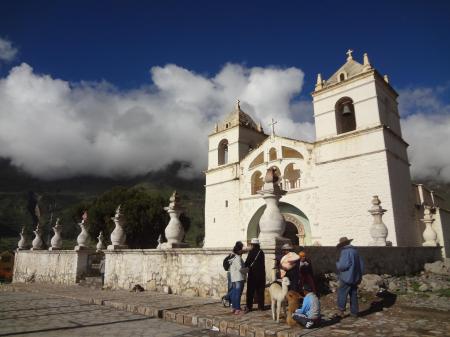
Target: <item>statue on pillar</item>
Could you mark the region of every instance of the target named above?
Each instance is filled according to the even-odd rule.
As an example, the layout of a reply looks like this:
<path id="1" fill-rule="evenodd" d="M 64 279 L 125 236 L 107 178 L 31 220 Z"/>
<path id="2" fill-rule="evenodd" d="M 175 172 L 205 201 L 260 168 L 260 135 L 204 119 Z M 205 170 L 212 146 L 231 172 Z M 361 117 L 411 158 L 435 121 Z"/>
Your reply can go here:
<path id="1" fill-rule="evenodd" d="M 81 229 L 81 231 L 77 238 L 77 246 L 75 246 L 75 250 L 77 251 L 85 249 L 89 248 L 88 247 L 88 242 L 90 238 L 86 228 L 88 217 L 87 211 L 84 211 L 83 215 L 82 216 L 82 221 L 78 224 Z"/>
<path id="2" fill-rule="evenodd" d="M 18 243 L 18 247 L 17 250 L 23 250 L 28 249 L 29 245 L 28 240 L 28 238 L 25 232 L 25 228 L 26 227 L 22 226 L 20 234 L 20 239 Z"/>
<path id="3" fill-rule="evenodd" d="M 180 200 L 178 193 L 175 190 L 169 200 L 170 201 L 169 206 L 164 208 L 168 213 L 170 217 L 170 220 L 165 230 L 165 235 L 167 239 L 166 243 L 161 244 L 161 248 L 176 248 L 187 247 L 187 244 L 182 242 L 185 233 L 181 222 L 179 218 L 184 209 L 181 205 Z"/>
<path id="4" fill-rule="evenodd" d="M 272 167 L 267 170 L 263 187 L 258 193 L 261 194 L 266 204 L 266 207 L 260 219 L 259 224 L 260 232 L 259 237 L 262 247 L 272 248 L 285 243 L 290 243 L 289 239 L 283 237 L 286 225 L 284 218 L 281 213 L 279 207 L 279 201 L 281 197 L 287 193 L 286 191 L 281 189 L 279 183 L 279 176 L 277 175 L 276 168 Z"/>
<path id="5" fill-rule="evenodd" d="M 53 226 L 54 235 L 51 240 L 51 246 L 49 249 L 50 251 L 63 249 L 62 248 L 62 236 L 61 238 L 62 227 L 60 224 L 60 220 L 58 217 L 56 221 L 54 228 Z"/>
<path id="6" fill-rule="evenodd" d="M 98 238 L 97 236 L 98 241 L 96 245 L 96 251 L 99 252 L 100 252 L 106 248 L 104 244 L 104 238 L 103 231 L 100 231 Z"/>
<path id="7" fill-rule="evenodd" d="M 381 202 L 378 196 L 374 195 L 372 201 L 372 208 L 368 211 L 373 217 L 373 223 L 370 229 L 370 233 L 373 240 L 369 245 L 372 246 L 387 246 L 386 240 L 388 233 L 388 229 L 382 220 L 382 216 L 387 211 L 381 207 Z"/>
<path id="8" fill-rule="evenodd" d="M 426 225 L 425 229 L 423 233 L 423 237 L 424 241 L 422 245 L 425 246 L 437 246 L 437 234 L 435 230 L 433 229 L 432 224 L 434 222 L 433 215 L 431 211 L 431 206 L 424 205 L 424 218 L 420 220 Z"/>
<path id="9" fill-rule="evenodd" d="M 41 237 L 43 233 L 39 223 L 38 221 L 36 228 L 33 232 L 35 235 L 35 237 L 32 242 L 32 246 L 31 250 L 42 250 L 43 248 L 43 242 L 42 237 Z"/>
<path id="10" fill-rule="evenodd" d="M 124 215 L 121 211 L 121 205 L 119 205 L 116 210 L 115 215 L 115 216 L 111 218 L 114 221 L 115 227 L 110 237 L 111 241 L 111 246 L 110 244 L 107 248 L 108 250 L 125 249 L 129 247 L 125 244 L 126 240 L 126 235 L 123 227 L 125 223 L 125 219 Z"/>

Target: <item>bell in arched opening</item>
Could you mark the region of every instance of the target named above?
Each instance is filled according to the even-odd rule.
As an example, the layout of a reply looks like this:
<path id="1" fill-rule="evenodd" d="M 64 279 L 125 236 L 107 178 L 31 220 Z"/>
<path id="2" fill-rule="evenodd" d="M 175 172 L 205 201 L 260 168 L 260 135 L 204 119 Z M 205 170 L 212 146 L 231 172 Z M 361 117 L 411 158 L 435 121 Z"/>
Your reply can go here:
<path id="1" fill-rule="evenodd" d="M 345 115 L 350 115 L 352 112 L 350 105 L 350 103 L 345 103 L 342 110 L 342 114 Z"/>

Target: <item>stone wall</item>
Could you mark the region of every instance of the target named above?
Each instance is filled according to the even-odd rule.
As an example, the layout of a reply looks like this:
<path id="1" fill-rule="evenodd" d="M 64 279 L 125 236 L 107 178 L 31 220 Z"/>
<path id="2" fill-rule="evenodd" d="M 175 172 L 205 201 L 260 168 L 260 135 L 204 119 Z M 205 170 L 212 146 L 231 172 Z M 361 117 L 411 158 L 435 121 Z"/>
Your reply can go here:
<path id="1" fill-rule="evenodd" d="M 79 281 L 82 276 L 89 272 L 89 257 L 96 254 L 92 251 L 83 251 L 61 250 L 57 251 L 37 250 L 33 251 L 29 250 L 16 251 L 14 269 L 13 282 L 47 282 L 63 284 L 74 284 Z"/>
<path id="2" fill-rule="evenodd" d="M 154 290 L 195 296 L 219 298 L 225 294 L 227 285 L 226 274 L 222 266 L 223 259 L 229 253 L 229 249 L 175 249 L 166 251 L 154 250 L 127 250 L 106 252 L 105 285 L 114 289 L 131 289 L 135 284 L 139 284 L 148 290 Z M 429 247 L 358 247 L 359 250 L 365 261 L 366 273 L 401 275 L 409 274 L 421 271 L 425 263 L 441 259 L 440 248 Z M 335 272 L 335 263 L 337 255 L 336 247 L 306 247 L 306 252 L 311 258 L 315 274 Z M 266 270 L 267 282 L 271 282 L 275 255 L 274 250 L 266 251 Z"/>

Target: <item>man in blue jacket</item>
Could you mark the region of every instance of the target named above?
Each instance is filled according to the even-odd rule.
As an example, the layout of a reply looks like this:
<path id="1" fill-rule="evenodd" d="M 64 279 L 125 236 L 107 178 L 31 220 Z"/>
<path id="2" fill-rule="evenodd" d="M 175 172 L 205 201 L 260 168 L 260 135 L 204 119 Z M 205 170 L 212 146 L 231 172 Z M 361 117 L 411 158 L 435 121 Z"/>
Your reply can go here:
<path id="1" fill-rule="evenodd" d="M 339 311 L 339 315 L 343 318 L 345 310 L 348 295 L 350 298 L 350 312 L 353 317 L 357 317 L 359 311 L 358 306 L 357 289 L 362 279 L 363 269 L 363 262 L 358 253 L 355 247 L 350 244 L 353 239 L 348 239 L 346 236 L 339 239 L 337 247 L 340 251 L 340 257 L 336 264 L 339 275 L 339 283 L 337 303 Z"/>

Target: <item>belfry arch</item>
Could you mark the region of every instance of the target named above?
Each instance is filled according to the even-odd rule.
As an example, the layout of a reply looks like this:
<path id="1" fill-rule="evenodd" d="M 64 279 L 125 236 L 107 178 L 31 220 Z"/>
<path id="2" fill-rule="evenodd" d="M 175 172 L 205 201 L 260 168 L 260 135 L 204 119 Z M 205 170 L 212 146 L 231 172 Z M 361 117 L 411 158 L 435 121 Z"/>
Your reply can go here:
<path id="1" fill-rule="evenodd" d="M 283 235 L 291 240 L 294 245 L 312 245 L 311 236 L 311 232 L 309 220 L 305 214 L 299 209 L 293 205 L 285 202 L 280 202 L 279 205 L 280 210 L 286 222 L 286 229 Z M 255 212 L 248 224 L 247 229 L 247 240 L 252 240 L 250 239 L 259 236 L 259 221 L 267 205 L 263 205 Z"/>

